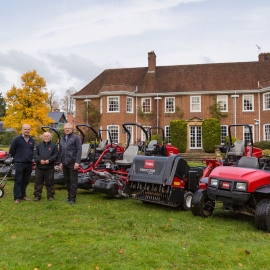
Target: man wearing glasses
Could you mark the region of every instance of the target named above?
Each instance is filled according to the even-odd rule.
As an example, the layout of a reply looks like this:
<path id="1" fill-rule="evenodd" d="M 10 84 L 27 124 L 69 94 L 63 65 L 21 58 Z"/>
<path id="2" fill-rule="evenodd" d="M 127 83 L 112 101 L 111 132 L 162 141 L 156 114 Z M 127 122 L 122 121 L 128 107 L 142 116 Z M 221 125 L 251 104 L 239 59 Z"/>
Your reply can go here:
<path id="1" fill-rule="evenodd" d="M 70 204 L 74 204 L 76 200 L 77 189 L 78 175 L 78 170 L 81 159 L 82 149 L 81 138 L 73 133 L 72 125 L 70 123 L 66 123 L 64 127 L 64 134 L 60 141 L 60 167 L 63 171 L 65 181 L 68 193 L 68 197 L 67 200 Z"/>

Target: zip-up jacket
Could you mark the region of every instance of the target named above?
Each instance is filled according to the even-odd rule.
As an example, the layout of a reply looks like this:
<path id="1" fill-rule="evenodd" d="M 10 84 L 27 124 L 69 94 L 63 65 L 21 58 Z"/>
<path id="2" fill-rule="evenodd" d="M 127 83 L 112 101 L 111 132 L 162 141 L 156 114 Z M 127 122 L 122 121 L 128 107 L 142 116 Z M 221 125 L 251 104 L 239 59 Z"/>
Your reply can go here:
<path id="1" fill-rule="evenodd" d="M 29 137 L 29 139 L 27 143 L 22 135 L 20 135 L 13 139 L 13 140 L 10 147 L 9 152 L 13 158 L 13 161 L 16 163 L 32 163 L 33 159 L 33 152 L 35 143 L 32 137 Z"/>
<path id="2" fill-rule="evenodd" d="M 36 151 L 34 153 L 34 159 L 36 163 L 36 166 L 41 169 L 53 169 L 54 167 L 54 162 L 58 161 L 57 160 L 58 154 L 58 150 L 57 145 L 50 141 L 51 142 L 43 142 L 39 143 L 36 147 Z M 49 164 L 41 164 L 40 161 L 43 160 L 49 160 Z"/>
<path id="3" fill-rule="evenodd" d="M 64 164 L 75 163 L 80 163 L 81 159 L 82 151 L 82 145 L 80 137 L 76 135 L 73 133 L 69 134 L 68 137 L 67 142 L 65 138 L 66 136 L 67 135 L 63 135 L 63 137 L 61 137 L 60 144 L 60 163 Z"/>

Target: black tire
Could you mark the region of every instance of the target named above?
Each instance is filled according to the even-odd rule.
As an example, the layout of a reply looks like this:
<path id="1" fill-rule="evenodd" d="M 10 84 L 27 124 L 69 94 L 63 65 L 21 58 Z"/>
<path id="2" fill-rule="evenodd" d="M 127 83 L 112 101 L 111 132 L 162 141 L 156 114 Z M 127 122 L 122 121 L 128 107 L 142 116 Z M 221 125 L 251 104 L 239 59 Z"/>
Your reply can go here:
<path id="1" fill-rule="evenodd" d="M 270 201 L 269 199 L 265 199 L 261 201 L 260 201 L 257 206 L 256 208 L 255 215 L 255 225 L 257 228 L 258 229 L 264 231 L 270 231 Z"/>
<path id="2" fill-rule="evenodd" d="M 0 197 L 1 199 L 4 195 L 4 188 L 0 187 Z"/>
<path id="3" fill-rule="evenodd" d="M 191 192 L 189 191 L 185 193 L 184 196 L 183 209 L 187 211 L 191 210 L 191 208 L 192 202 L 191 204 L 194 194 Z"/>
<path id="4" fill-rule="evenodd" d="M 194 216 L 200 216 L 204 218 L 211 216 L 214 210 L 215 205 L 215 201 L 211 200 L 207 197 L 207 193 L 206 190 L 198 190 L 194 195 L 192 201 L 191 210 Z"/>

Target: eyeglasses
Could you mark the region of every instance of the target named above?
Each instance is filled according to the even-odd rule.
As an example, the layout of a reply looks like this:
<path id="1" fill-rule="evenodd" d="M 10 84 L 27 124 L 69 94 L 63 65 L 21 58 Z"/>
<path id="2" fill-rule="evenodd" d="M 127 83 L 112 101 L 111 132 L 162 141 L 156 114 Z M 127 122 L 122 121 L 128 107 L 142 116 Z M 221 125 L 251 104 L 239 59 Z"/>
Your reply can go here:
<path id="1" fill-rule="evenodd" d="M 71 128 L 63 128 L 66 130 L 73 129 Z"/>

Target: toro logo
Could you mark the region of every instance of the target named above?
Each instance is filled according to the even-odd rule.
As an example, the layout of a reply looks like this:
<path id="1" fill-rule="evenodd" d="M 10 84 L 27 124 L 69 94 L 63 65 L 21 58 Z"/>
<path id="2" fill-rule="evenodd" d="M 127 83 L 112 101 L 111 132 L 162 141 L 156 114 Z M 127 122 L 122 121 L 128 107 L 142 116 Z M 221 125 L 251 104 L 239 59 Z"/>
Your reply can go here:
<path id="1" fill-rule="evenodd" d="M 151 169 L 155 168 L 154 167 L 154 162 L 155 164 L 154 160 L 145 160 L 144 164 L 144 168 Z"/>

